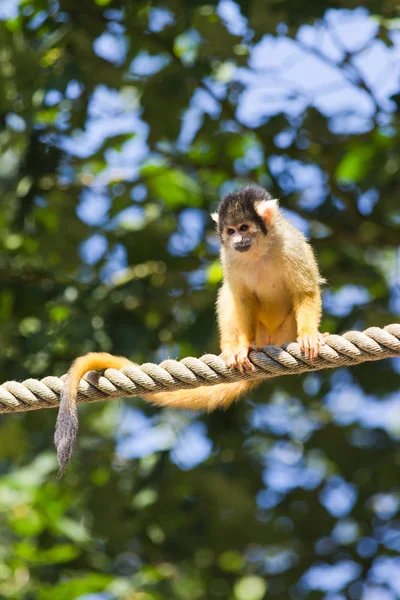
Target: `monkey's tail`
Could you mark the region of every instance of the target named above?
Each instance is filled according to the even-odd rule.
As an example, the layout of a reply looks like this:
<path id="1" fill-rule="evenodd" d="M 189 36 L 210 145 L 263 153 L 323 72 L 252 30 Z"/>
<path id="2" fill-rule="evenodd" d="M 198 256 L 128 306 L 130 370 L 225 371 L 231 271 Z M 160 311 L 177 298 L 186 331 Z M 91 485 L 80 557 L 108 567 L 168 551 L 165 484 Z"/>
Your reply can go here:
<path id="1" fill-rule="evenodd" d="M 119 369 L 133 363 L 126 358 L 112 355 L 107 353 L 90 353 L 76 359 L 69 370 L 61 393 L 60 404 L 56 425 L 54 440 L 57 451 L 58 462 L 60 466 L 59 477 L 63 474 L 72 455 L 78 431 L 77 397 L 80 380 L 85 373 L 91 370 L 103 370 L 107 368 Z M 183 408 L 191 410 L 205 410 L 210 411 L 220 408 L 227 408 L 233 401 L 256 386 L 261 382 L 257 381 L 242 380 L 237 382 L 218 384 L 210 387 L 204 386 L 193 389 L 156 393 L 145 396 L 144 400 L 159 406 L 174 408 Z"/>
<path id="2" fill-rule="evenodd" d="M 54 440 L 57 452 L 57 456 L 60 468 L 58 476 L 62 476 L 72 455 L 74 446 L 78 431 L 77 399 L 79 383 L 83 375 L 90 370 L 102 370 L 106 368 L 114 368 L 119 369 L 126 365 L 131 363 L 127 358 L 116 356 L 106 353 L 89 353 L 76 359 L 71 366 L 69 370 L 63 387 L 61 393 L 59 410 L 57 418 Z"/>
<path id="3" fill-rule="evenodd" d="M 209 412 L 219 408 L 227 408 L 235 400 L 248 391 L 260 384 L 260 381 L 243 380 L 236 382 L 219 384 L 211 386 L 202 386 L 194 389 L 180 390 L 168 392 L 160 392 L 148 395 L 143 399 L 162 407 L 175 408 L 182 408 L 192 410 L 205 410 Z"/>

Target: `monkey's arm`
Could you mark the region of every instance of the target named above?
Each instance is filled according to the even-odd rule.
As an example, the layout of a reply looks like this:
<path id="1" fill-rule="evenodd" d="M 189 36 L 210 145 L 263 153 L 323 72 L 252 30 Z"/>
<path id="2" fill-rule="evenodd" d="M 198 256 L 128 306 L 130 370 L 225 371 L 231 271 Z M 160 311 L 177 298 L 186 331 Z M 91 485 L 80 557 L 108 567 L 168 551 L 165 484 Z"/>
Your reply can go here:
<path id="1" fill-rule="evenodd" d="M 319 351 L 319 347 L 325 343 L 323 334 L 319 333 L 319 327 L 321 316 L 321 297 L 319 287 L 316 291 L 312 292 L 296 294 L 293 298 L 293 306 L 296 319 L 298 336 L 297 340 L 300 345 L 301 350 L 305 353 L 305 357 L 312 360 L 318 356 Z"/>
<path id="2" fill-rule="evenodd" d="M 325 344 L 324 336 L 319 331 L 322 309 L 320 285 L 326 281 L 320 276 L 318 266 L 312 248 L 302 234 L 301 234 L 289 224 L 287 229 L 291 234 L 290 238 L 285 245 L 285 260 L 284 267 L 286 274 L 286 284 L 292 299 L 293 310 L 295 315 L 297 328 L 297 340 L 306 358 L 312 360 L 318 356 L 320 346 Z"/>
<path id="3" fill-rule="evenodd" d="M 296 294 L 294 297 L 293 302 L 297 325 L 298 333 L 300 335 L 307 333 L 318 333 L 322 309 L 321 296 L 319 290 L 310 293 Z"/>
<path id="4" fill-rule="evenodd" d="M 232 290 L 232 284 L 224 283 L 219 292 L 217 303 L 217 314 L 220 333 L 220 344 L 223 357 L 228 367 L 236 367 L 243 373 L 254 371 L 254 367 L 248 358 L 248 354 L 255 342 L 257 319 L 257 307 L 255 298 L 243 288 L 239 287 Z"/>

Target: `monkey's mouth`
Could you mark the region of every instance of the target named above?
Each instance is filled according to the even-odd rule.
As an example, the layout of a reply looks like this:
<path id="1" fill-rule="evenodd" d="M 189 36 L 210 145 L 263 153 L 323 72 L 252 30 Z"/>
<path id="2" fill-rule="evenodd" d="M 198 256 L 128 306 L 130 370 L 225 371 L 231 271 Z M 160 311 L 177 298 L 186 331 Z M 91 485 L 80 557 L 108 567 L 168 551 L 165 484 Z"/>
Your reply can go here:
<path id="1" fill-rule="evenodd" d="M 247 243 L 243 244 L 238 244 L 233 248 L 239 252 L 243 253 L 249 250 L 251 246 L 251 243 Z"/>

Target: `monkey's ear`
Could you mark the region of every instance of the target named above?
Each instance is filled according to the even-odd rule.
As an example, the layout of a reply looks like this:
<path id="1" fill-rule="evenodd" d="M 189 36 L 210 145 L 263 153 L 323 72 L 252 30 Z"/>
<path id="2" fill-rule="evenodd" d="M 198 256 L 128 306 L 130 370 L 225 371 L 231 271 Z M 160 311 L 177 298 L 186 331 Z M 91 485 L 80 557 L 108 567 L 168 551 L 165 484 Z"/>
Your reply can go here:
<path id="1" fill-rule="evenodd" d="M 263 200 L 258 203 L 255 208 L 256 211 L 263 220 L 269 225 L 274 221 L 279 211 L 278 200 L 274 199 L 270 200 Z"/>
<path id="2" fill-rule="evenodd" d="M 218 215 L 218 213 L 216 212 L 212 213 L 211 212 L 211 217 L 214 222 L 218 225 L 219 220 Z"/>

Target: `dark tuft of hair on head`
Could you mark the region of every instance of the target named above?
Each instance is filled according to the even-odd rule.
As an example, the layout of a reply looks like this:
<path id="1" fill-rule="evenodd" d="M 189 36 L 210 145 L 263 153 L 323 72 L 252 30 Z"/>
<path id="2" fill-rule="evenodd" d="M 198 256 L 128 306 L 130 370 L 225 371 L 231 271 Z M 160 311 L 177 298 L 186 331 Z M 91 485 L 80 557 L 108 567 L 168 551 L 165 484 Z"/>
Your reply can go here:
<path id="1" fill-rule="evenodd" d="M 220 202 L 218 209 L 218 227 L 220 235 L 227 224 L 233 224 L 242 221 L 250 220 L 257 223 L 263 233 L 267 235 L 267 228 L 266 224 L 255 209 L 255 203 L 258 201 L 272 200 L 272 196 L 263 187 L 256 185 L 249 185 L 249 186 L 230 192 L 224 196 Z"/>

